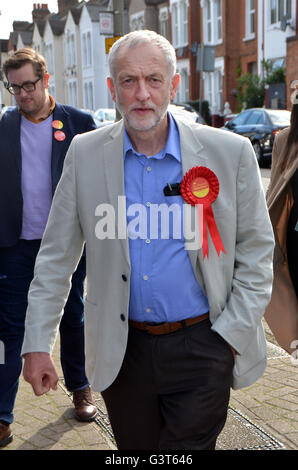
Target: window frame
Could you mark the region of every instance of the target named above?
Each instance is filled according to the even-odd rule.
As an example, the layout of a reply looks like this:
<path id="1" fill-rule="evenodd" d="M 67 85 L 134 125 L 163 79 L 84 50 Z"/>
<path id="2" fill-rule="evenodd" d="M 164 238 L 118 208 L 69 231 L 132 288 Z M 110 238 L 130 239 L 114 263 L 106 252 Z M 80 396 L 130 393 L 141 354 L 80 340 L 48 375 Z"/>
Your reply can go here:
<path id="1" fill-rule="evenodd" d="M 188 31 L 189 21 L 188 23 L 189 1 L 187 0 L 170 0 L 171 24 L 172 43 L 175 49 L 180 48 L 188 46 L 189 36 Z"/>
<path id="2" fill-rule="evenodd" d="M 288 20 L 292 19 L 292 1 L 290 0 L 269 0 L 269 17 L 268 15 L 269 26 L 273 26 L 279 24 L 284 16 L 286 16 Z"/>

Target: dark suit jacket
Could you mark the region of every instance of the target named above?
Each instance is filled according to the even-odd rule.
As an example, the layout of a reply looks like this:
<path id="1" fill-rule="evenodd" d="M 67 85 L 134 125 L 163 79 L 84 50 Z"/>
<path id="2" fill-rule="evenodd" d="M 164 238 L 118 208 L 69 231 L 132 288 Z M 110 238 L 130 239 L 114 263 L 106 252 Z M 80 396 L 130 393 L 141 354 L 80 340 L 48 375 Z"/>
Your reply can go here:
<path id="1" fill-rule="evenodd" d="M 22 226 L 22 221 L 23 201 L 21 187 L 21 175 L 22 167 L 20 135 L 20 128 L 21 116 L 16 107 L 6 112 L 0 121 L 0 247 L 6 247 L 15 245 L 20 237 Z M 95 124 L 91 115 L 69 106 L 56 103 L 53 114 L 53 120 L 60 120 L 63 124 L 63 131 L 66 136 L 65 140 L 59 141 L 54 138 L 54 133 L 56 129 L 53 128 L 52 156 L 51 165 L 52 187 L 53 195 L 61 175 L 65 156 L 72 139 L 77 134 L 83 133 L 92 130 L 96 128 Z"/>

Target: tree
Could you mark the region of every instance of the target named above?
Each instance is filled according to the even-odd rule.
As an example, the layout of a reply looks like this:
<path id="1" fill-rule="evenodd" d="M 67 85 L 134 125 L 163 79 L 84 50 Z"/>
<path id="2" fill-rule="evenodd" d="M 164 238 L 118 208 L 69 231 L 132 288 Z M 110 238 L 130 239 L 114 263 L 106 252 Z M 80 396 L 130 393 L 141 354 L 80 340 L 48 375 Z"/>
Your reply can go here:
<path id="1" fill-rule="evenodd" d="M 241 75 L 238 79 L 237 96 L 239 111 L 244 107 L 248 108 L 257 107 L 262 107 L 264 103 L 265 95 L 265 81 L 257 75 L 252 76 L 251 72 L 243 75 Z"/>
<path id="2" fill-rule="evenodd" d="M 275 83 L 285 83 L 285 67 L 274 67 L 270 60 L 264 61 L 263 59 L 262 64 L 265 74 L 265 78 L 263 79 L 257 75 L 253 75 L 250 73 L 242 74 L 241 65 L 239 62 L 236 73 L 238 77 L 237 80 L 238 84 L 237 89 L 238 111 L 240 111 L 245 106 L 246 108 L 261 107 L 264 105 L 265 93 L 265 86 Z"/>
<path id="3" fill-rule="evenodd" d="M 286 77 L 286 72 L 285 68 L 281 66 L 275 67 L 273 67 L 272 61 L 268 60 L 267 61 L 263 60 L 262 65 L 264 69 L 265 75 L 265 83 L 269 85 L 275 83 L 285 83 Z"/>

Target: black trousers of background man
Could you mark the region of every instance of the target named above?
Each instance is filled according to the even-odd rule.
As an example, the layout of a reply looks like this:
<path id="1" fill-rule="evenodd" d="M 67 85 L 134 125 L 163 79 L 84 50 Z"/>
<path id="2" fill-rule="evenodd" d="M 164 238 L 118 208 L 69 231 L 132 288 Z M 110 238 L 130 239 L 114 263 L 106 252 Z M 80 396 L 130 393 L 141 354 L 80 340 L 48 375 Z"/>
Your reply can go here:
<path id="1" fill-rule="evenodd" d="M 114 383 L 102 393 L 105 402 L 116 441 L 119 450 L 179 450 L 183 449 L 200 450 L 215 450 L 216 440 L 226 421 L 234 361 L 233 354 L 229 346 L 220 335 L 212 331 L 209 318 L 197 324 L 166 335 L 156 336 L 130 327 L 127 350 L 122 367 Z"/>

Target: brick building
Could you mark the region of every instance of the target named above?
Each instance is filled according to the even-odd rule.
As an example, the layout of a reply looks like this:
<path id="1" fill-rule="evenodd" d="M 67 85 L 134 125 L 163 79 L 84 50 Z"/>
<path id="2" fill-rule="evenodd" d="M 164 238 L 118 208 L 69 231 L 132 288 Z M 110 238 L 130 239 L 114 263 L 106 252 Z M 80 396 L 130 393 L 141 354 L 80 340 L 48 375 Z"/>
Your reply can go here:
<path id="1" fill-rule="evenodd" d="M 189 100 L 198 100 L 200 96 L 200 74 L 197 70 L 197 49 L 200 44 L 215 46 L 215 68 L 213 72 L 202 72 L 202 97 L 209 102 L 211 113 L 223 113 L 224 104 L 227 100 L 234 111 L 237 106 L 235 93 L 237 86 L 237 70 L 241 64 L 242 73 L 250 72 L 257 73 L 257 51 L 258 47 L 257 24 L 257 0 L 248 2 L 244 0 L 131 0 L 129 4 L 130 30 L 147 28 L 153 29 L 167 37 L 175 47 L 177 58 L 177 69 L 181 77 L 180 85 L 175 102 L 185 102 Z"/>

